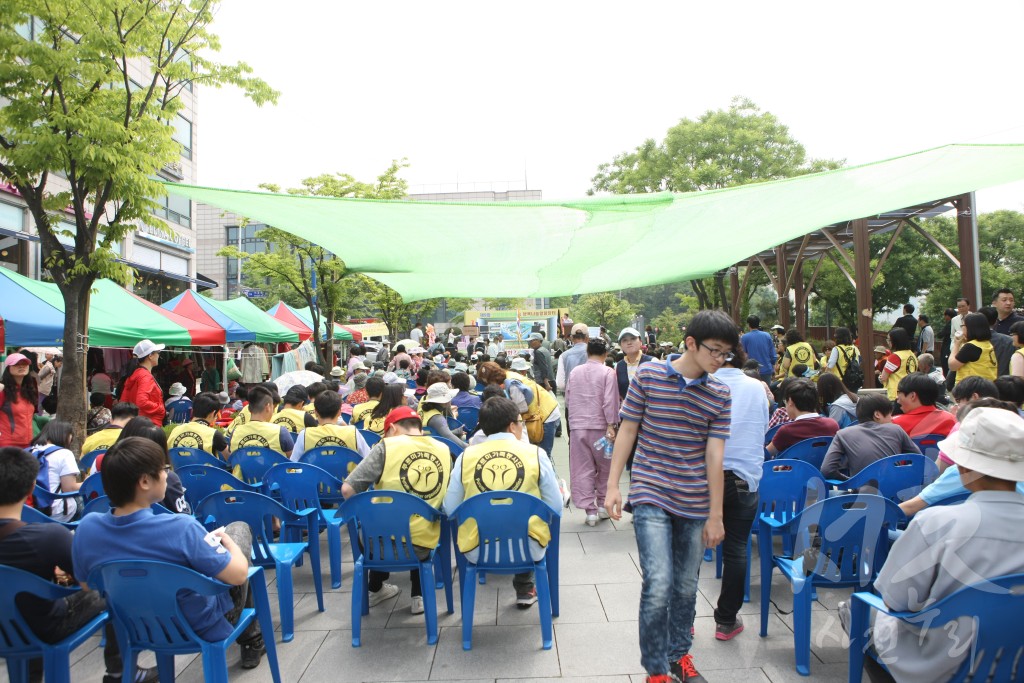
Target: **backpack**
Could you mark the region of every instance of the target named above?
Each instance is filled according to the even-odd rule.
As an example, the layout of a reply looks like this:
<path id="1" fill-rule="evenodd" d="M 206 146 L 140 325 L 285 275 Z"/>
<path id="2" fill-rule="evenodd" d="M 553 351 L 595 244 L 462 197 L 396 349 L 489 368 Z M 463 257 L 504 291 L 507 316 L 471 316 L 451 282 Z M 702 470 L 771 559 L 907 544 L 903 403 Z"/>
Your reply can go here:
<path id="1" fill-rule="evenodd" d="M 859 354 L 853 354 L 853 358 L 846 354 L 845 350 L 839 349 L 847 363 L 846 368 L 842 375 L 841 380 L 848 389 L 855 392 L 862 388 L 864 383 L 864 374 L 860 363 L 854 362 L 859 356 Z"/>
<path id="2" fill-rule="evenodd" d="M 30 452 L 36 457 L 39 463 L 39 469 L 36 479 L 36 486 L 44 490 L 49 491 L 49 472 L 48 455 L 55 452 L 62 447 L 52 445 L 44 448 L 40 446 L 33 447 Z M 50 514 L 53 500 L 39 500 L 38 496 L 32 495 L 32 506 L 48 515 Z"/>

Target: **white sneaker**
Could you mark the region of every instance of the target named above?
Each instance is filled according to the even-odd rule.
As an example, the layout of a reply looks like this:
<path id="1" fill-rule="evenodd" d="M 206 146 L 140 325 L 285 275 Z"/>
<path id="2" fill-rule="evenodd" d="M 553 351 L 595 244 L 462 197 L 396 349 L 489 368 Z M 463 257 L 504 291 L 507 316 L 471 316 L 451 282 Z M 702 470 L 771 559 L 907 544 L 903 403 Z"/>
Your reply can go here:
<path id="1" fill-rule="evenodd" d="M 611 519 L 607 511 L 604 507 L 598 507 L 598 517 L 603 520 Z"/>
<path id="2" fill-rule="evenodd" d="M 375 592 L 369 592 L 368 602 L 371 607 L 397 596 L 402 590 L 396 585 L 389 583 L 384 583 L 379 591 Z"/>
<path id="3" fill-rule="evenodd" d="M 413 596 L 411 600 L 411 604 L 410 609 L 411 614 L 415 615 L 424 613 L 424 602 L 422 596 Z"/>
<path id="4" fill-rule="evenodd" d="M 588 514 L 586 517 L 586 524 L 592 527 L 596 526 L 599 520 L 598 515 L 594 514 Z"/>

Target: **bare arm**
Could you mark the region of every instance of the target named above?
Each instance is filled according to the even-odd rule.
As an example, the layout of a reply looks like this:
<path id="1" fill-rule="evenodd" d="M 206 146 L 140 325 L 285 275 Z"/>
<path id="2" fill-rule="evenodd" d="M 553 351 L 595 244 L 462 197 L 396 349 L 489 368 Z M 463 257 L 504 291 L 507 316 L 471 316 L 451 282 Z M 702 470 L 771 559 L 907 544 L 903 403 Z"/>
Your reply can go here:
<path id="1" fill-rule="evenodd" d="M 703 537 L 706 548 L 712 548 L 721 543 L 725 536 L 723 517 L 724 479 L 723 463 L 724 459 L 724 439 L 710 437 L 707 442 L 705 452 L 706 467 L 709 495 L 709 516 L 704 526 Z"/>
<path id="2" fill-rule="evenodd" d="M 619 427 L 614 444 L 612 459 L 610 466 L 605 505 L 606 510 L 611 518 L 615 520 L 621 519 L 622 513 L 622 498 L 619 488 L 619 481 L 633 446 L 637 438 L 639 423 L 631 420 L 623 420 Z"/>
<path id="3" fill-rule="evenodd" d="M 915 496 L 914 498 L 899 504 L 899 507 L 908 517 L 913 515 L 928 507 L 928 504 L 919 496 Z"/>

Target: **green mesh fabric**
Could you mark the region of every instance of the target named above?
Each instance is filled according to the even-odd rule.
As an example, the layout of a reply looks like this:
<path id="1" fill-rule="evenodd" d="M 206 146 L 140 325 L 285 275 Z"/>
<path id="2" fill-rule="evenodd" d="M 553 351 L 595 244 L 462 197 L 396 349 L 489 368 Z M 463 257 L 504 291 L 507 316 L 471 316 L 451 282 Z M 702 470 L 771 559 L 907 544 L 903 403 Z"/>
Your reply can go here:
<path id="1" fill-rule="evenodd" d="M 167 183 L 168 191 L 284 229 L 340 255 L 348 267 L 391 286 L 409 300 L 443 296 L 557 296 L 666 283 L 708 275 L 759 252 L 834 223 L 871 216 L 1024 178 L 1024 145 L 949 145 L 887 160 L 807 176 L 700 193 L 609 196 L 559 202 L 519 202 L 484 204 L 344 199 L 239 191 Z"/>

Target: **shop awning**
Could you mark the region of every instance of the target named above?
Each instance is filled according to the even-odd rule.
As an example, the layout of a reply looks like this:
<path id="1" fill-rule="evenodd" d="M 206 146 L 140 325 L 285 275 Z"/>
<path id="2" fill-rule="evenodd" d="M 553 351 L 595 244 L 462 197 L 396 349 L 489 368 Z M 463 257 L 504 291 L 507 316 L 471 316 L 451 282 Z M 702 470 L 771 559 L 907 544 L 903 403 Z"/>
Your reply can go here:
<path id="1" fill-rule="evenodd" d="M 162 308 L 205 324 L 217 326 L 224 330 L 228 342 L 253 341 L 263 343 L 290 342 L 299 342 L 298 334 L 266 314 L 247 299 L 243 297 L 228 301 L 220 301 L 199 295 L 188 289 L 177 297 L 163 304 Z"/>

